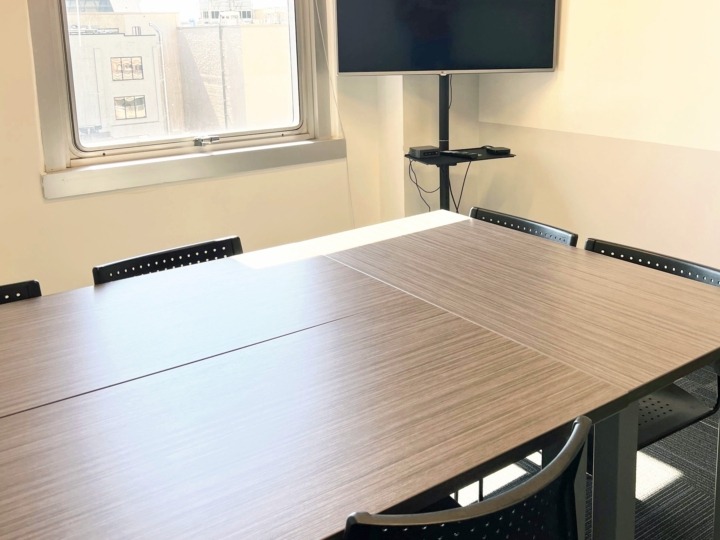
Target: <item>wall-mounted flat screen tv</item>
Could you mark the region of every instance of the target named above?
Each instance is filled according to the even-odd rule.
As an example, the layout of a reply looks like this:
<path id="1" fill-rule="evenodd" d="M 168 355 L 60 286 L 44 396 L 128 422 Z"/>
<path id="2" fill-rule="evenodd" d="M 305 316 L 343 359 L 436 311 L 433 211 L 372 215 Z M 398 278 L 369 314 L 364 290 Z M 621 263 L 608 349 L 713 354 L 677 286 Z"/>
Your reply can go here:
<path id="1" fill-rule="evenodd" d="M 339 74 L 399 74 L 426 73 L 430 74 L 529 71 L 552 71 L 555 67 L 558 12 L 558 0 L 336 0 L 338 67 Z"/>

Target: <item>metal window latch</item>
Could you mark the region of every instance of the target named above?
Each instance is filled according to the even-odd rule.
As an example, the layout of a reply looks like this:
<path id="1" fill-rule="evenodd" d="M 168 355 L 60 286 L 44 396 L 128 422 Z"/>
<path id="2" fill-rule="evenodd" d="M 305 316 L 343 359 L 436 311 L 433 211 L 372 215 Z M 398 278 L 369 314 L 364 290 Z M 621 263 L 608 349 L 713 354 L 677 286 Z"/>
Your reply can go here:
<path id="1" fill-rule="evenodd" d="M 220 140 L 219 136 L 210 136 L 206 137 L 199 137 L 194 139 L 194 146 L 205 146 L 219 141 Z"/>

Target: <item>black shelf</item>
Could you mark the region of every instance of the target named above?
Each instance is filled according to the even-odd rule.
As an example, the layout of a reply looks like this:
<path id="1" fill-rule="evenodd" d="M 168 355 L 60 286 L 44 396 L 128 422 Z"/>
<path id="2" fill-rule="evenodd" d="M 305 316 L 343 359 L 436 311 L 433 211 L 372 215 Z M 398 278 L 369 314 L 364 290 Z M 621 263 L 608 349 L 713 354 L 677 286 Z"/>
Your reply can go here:
<path id="1" fill-rule="evenodd" d="M 423 164 L 438 166 L 439 172 L 439 198 L 440 208 L 444 210 L 450 210 L 450 199 L 451 191 L 449 167 L 462 163 L 492 159 L 499 159 L 515 157 L 514 154 L 499 155 L 487 153 L 484 147 L 479 148 L 469 148 L 461 150 L 477 153 L 477 157 L 464 157 L 441 155 L 437 157 L 417 158 L 406 154 L 405 157 Z M 449 127 L 450 93 L 450 76 L 441 73 L 438 78 L 438 147 L 440 151 L 449 151 Z"/>
<path id="2" fill-rule="evenodd" d="M 510 154 L 500 155 L 490 154 L 483 148 L 465 148 L 457 150 L 476 153 L 479 155 L 473 158 L 456 156 L 444 155 L 434 157 L 418 158 L 406 153 L 405 157 L 423 164 L 439 166 L 453 166 L 460 163 L 475 161 L 510 158 L 515 157 L 515 154 Z"/>

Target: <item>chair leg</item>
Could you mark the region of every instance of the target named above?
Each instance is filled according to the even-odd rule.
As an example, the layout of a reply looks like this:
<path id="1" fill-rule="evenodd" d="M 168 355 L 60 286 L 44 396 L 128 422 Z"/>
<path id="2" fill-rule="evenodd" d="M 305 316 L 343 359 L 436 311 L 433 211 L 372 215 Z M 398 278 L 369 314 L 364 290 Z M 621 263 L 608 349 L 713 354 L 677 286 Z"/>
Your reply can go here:
<path id="1" fill-rule="evenodd" d="M 478 502 L 483 500 L 483 479 L 481 478 L 476 482 L 477 484 L 477 500 Z M 459 498 L 459 491 L 453 493 L 449 496 L 452 498 L 459 503 L 460 503 Z"/>

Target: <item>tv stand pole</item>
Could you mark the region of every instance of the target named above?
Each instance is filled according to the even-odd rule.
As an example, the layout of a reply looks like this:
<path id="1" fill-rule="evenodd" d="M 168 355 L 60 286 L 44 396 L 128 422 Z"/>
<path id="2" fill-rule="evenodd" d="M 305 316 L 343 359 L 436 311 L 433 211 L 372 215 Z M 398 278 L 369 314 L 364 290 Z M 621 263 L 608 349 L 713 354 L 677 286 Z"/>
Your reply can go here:
<path id="1" fill-rule="evenodd" d="M 446 154 L 442 153 L 438 156 L 420 157 L 408 153 L 404 156 L 414 162 L 437 166 L 439 170 L 439 196 L 440 208 L 444 210 L 450 210 L 451 191 L 450 186 L 450 167 L 462 163 L 515 157 L 515 154 L 511 154 L 507 148 L 505 153 L 494 152 L 490 154 L 489 145 L 477 148 L 466 148 L 460 149 L 461 154 Z M 449 150 L 449 120 L 450 98 L 450 78 L 446 75 L 440 75 L 439 80 L 439 142 L 438 147 L 441 152 Z"/>
<path id="2" fill-rule="evenodd" d="M 450 97 L 450 76 L 446 75 L 439 75 L 439 142 L 438 146 L 440 151 L 449 150 L 449 119 Z M 450 165 L 439 165 L 439 200 L 441 209 L 446 210 L 450 210 Z"/>

